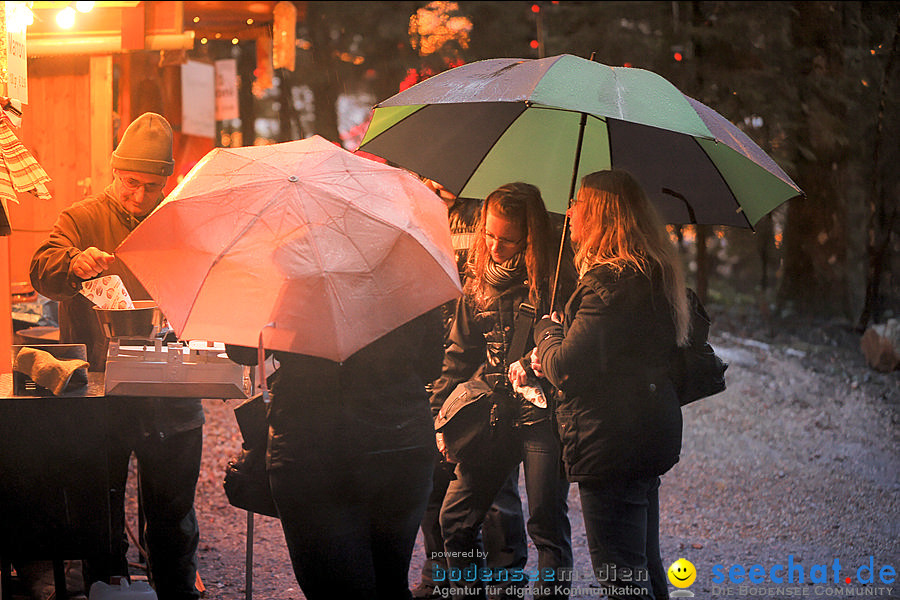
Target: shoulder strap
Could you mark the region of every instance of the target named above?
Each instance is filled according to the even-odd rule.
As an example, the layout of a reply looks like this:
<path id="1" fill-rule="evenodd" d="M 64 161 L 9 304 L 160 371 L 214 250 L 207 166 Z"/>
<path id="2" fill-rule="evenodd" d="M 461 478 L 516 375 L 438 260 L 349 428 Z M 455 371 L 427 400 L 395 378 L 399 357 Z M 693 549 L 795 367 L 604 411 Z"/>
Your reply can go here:
<path id="1" fill-rule="evenodd" d="M 530 337 L 536 314 L 536 310 L 534 306 L 524 302 L 519 305 L 519 309 L 513 327 L 513 336 L 507 356 L 507 363 L 509 364 L 523 357 L 528 338 Z"/>

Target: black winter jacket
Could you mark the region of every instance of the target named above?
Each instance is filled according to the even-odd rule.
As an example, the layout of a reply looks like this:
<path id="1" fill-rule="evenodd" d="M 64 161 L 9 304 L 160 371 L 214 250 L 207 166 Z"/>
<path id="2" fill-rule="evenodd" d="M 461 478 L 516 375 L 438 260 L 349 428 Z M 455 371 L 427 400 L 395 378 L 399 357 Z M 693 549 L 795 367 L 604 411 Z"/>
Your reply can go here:
<path id="1" fill-rule="evenodd" d="M 458 385 L 472 378 L 482 378 L 490 384 L 508 388 L 509 407 L 517 424 L 533 424 L 550 418 L 551 410 L 537 408 L 525 399 L 515 399 L 507 380 L 508 354 L 514 332 L 514 325 L 521 304 L 528 301 L 528 289 L 524 282 L 518 282 L 503 290 L 494 289 L 490 305 L 484 309 L 476 309 L 469 297 L 463 296 L 457 302 L 453 322 L 447 340 L 441 377 L 435 381 L 431 398 L 432 413 L 436 416 L 444 402 Z M 528 338 L 523 356 L 527 355 L 534 346 Z M 548 400 L 551 389 L 549 385 L 544 387 Z"/>
<path id="2" fill-rule="evenodd" d="M 544 375 L 564 393 L 556 411 L 568 478 L 573 481 L 644 478 L 663 474 L 678 461 L 681 447 L 682 421 L 679 403 L 669 374 L 670 362 L 676 348 L 676 334 L 670 306 L 664 294 L 661 277 L 656 271 L 650 278 L 629 268 L 619 274 L 607 267 L 597 267 L 584 274 L 567 305 L 563 326 L 543 318 L 535 327 L 535 340 Z"/>
<path id="3" fill-rule="evenodd" d="M 348 461 L 362 453 L 379 453 L 414 448 L 434 448 L 435 440 L 427 405 L 426 383 L 437 377 L 441 367 L 443 331 L 439 309 L 434 309 L 389 332 L 358 351 L 341 363 L 318 357 L 277 351 L 266 353 L 274 355 L 279 367 L 272 377 L 271 401 L 268 411 L 270 430 L 268 461 L 270 468 L 311 459 L 322 451 L 347 453 Z M 257 365 L 257 348 L 226 345 L 227 354 L 235 363 Z M 311 414 L 321 421 L 310 423 Z"/>

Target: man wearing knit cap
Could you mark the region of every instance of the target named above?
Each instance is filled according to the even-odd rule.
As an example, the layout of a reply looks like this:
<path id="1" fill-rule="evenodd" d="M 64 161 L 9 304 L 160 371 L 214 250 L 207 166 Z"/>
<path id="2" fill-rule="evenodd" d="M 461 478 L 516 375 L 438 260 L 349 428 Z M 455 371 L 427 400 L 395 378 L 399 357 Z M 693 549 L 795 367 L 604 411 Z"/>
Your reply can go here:
<path id="1" fill-rule="evenodd" d="M 151 578 L 160 600 L 200 599 L 196 584 L 199 529 L 193 505 L 201 458 L 203 411 L 200 399 L 116 397 L 110 404 L 108 443 L 113 553 L 109 556 L 85 557 L 86 585 L 98 580 L 107 581 L 114 576 L 127 576 L 124 497 L 131 453 L 137 457 Z M 102 275 L 119 275 L 132 299 L 139 300 L 151 298 L 131 272 L 112 254 L 117 246 L 163 199 L 163 191 L 174 167 L 172 127 L 162 115 L 146 112 L 131 123 L 111 157 L 113 180 L 103 191 L 75 203 L 61 213 L 48 239 L 37 249 L 31 261 L 30 278 L 36 292 L 59 302 L 60 343 L 85 343 L 92 372 L 105 370 L 108 340 L 87 297 L 79 293 L 85 280 Z"/>

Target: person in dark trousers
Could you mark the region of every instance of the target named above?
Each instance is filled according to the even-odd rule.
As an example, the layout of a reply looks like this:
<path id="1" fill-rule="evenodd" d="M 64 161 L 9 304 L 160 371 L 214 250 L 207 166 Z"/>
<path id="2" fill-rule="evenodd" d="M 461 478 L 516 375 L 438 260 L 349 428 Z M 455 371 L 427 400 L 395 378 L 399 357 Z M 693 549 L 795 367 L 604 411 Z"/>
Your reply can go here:
<path id="1" fill-rule="evenodd" d="M 671 363 L 677 347 L 687 345 L 689 330 L 689 306 L 680 258 L 662 221 L 639 183 L 625 170 L 607 170 L 586 175 L 569 211 L 571 238 L 576 248 L 575 265 L 581 278 L 561 317 L 556 312 L 541 319 L 535 326 L 530 368 L 550 381 L 563 392 L 556 410 L 567 478 L 578 484 L 591 562 L 606 597 L 613 599 L 665 599 L 670 597 L 659 549 L 659 480 L 680 458 L 682 427 L 681 411 L 671 375 Z M 510 381 L 524 380 L 523 364 L 510 369 Z"/>
<path id="2" fill-rule="evenodd" d="M 361 600 L 400 600 L 412 598 L 407 577 L 417 533 L 431 487 L 435 441 L 425 385 L 440 373 L 443 332 L 439 307 L 389 332 L 341 362 L 299 354 L 276 351 L 270 353 L 277 364 L 268 412 L 269 434 L 267 465 L 271 490 L 284 533 L 296 579 L 308 600 L 356 599 Z M 236 362 L 253 366 L 257 361 L 257 349 L 226 345 L 228 356 Z"/>
<path id="3" fill-rule="evenodd" d="M 526 574 L 493 571 L 489 577 L 480 575 L 485 572 L 484 552 L 478 537 L 488 510 L 512 472 L 523 464 L 528 506 L 527 530 L 537 549 L 540 574 L 533 588 L 535 598 L 558 598 L 567 596 L 557 584 L 573 564 L 567 506 L 568 484 L 562 474 L 559 443 L 553 419 L 553 400 L 548 383 L 530 382 L 528 390 L 513 390 L 506 379 L 509 363 L 523 358 L 531 343 L 509 356 L 515 326 L 531 328 L 531 319 L 517 320 L 525 302 L 545 312 L 550 308 L 550 285 L 554 260 L 552 226 L 538 187 L 520 182 L 504 185 L 490 193 L 483 204 L 469 261 L 473 275 L 466 280 L 463 297 L 458 300 L 448 340 L 441 377 L 434 384 L 431 402 L 434 415 L 457 387 L 473 378 L 480 378 L 496 391 L 500 404 L 501 424 L 507 433 L 501 441 L 493 442 L 489 453 L 475 460 L 458 462 L 439 515 L 449 573 L 445 580 L 451 594 L 478 598 L 520 596 Z M 450 462 L 457 460 L 446 450 L 439 432 L 438 447 Z M 473 571 L 480 574 L 474 577 L 459 574 Z"/>
<path id="4" fill-rule="evenodd" d="M 493 569 L 524 569 L 528 558 L 525 524 L 519 490 L 519 471 L 517 467 L 510 475 L 485 516 L 482 532 L 482 543 L 487 554 L 486 566 Z M 413 590 L 413 597 L 419 599 L 441 598 L 434 579 L 435 570 L 447 569 L 447 562 L 444 556 L 444 541 L 441 533 L 439 515 L 448 486 L 454 477 L 455 465 L 446 461 L 441 453 L 437 453 L 432 489 L 421 524 L 425 557 L 421 573 L 420 583 Z M 425 179 L 425 183 L 447 204 L 451 240 L 456 256 L 461 281 L 465 281 L 467 274 L 468 251 L 474 240 L 482 201 L 477 199 L 459 198 L 438 183 Z M 445 332 L 448 335 L 456 302 L 452 301 L 443 305 Z"/>
<path id="5" fill-rule="evenodd" d="M 197 582 L 199 529 L 194 507 L 195 490 L 200 468 L 204 417 L 201 399 L 118 397 L 109 402 L 108 452 L 113 549 L 109 556 L 85 557 L 85 582 L 108 581 L 114 576 L 128 576 L 124 505 L 126 484 L 132 452 L 136 456 L 151 578 L 160 600 L 189 600 L 200 598 Z M 59 302 L 60 343 L 85 344 L 91 371 L 105 370 L 108 341 L 90 302 L 80 291 L 83 282 L 101 275 L 118 275 L 134 300 L 150 299 L 144 287 L 112 252 L 164 198 L 163 190 L 174 168 L 172 127 L 162 115 L 145 112 L 130 124 L 110 159 L 114 179 L 102 192 L 75 203 L 60 214 L 48 239 L 36 251 L 30 264 L 30 278 L 35 291 Z"/>

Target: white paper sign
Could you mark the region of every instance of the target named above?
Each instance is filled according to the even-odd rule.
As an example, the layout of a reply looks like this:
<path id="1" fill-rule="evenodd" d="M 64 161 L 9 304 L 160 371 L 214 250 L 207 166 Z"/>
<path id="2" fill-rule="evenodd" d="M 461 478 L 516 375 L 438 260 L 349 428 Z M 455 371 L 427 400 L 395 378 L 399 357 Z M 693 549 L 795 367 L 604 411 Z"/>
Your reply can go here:
<path id="1" fill-rule="evenodd" d="M 215 67 L 211 64 L 194 61 L 189 61 L 181 67 L 182 90 L 182 133 L 204 137 L 214 138 L 216 134 L 215 125 L 215 112 L 216 108 L 215 93 Z"/>
<path id="2" fill-rule="evenodd" d="M 24 104 L 28 103 L 27 69 L 26 36 L 25 31 L 18 32 L 8 31 L 7 36 L 7 72 L 8 76 L 7 97 L 20 100 Z"/>
<path id="3" fill-rule="evenodd" d="M 216 120 L 221 121 L 239 118 L 237 74 L 237 59 L 223 59 L 215 61 L 216 93 Z"/>

